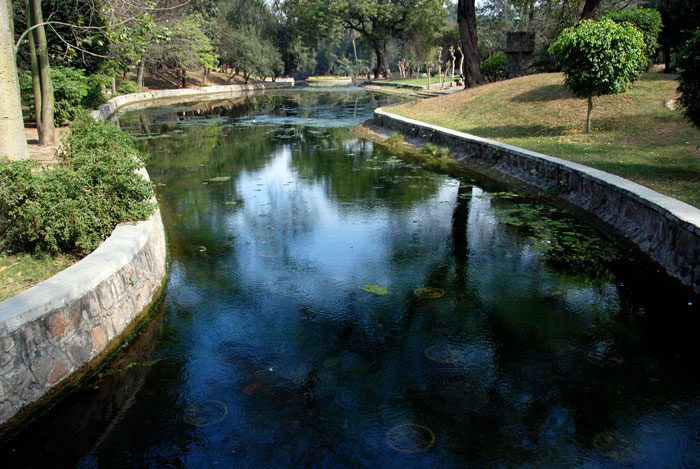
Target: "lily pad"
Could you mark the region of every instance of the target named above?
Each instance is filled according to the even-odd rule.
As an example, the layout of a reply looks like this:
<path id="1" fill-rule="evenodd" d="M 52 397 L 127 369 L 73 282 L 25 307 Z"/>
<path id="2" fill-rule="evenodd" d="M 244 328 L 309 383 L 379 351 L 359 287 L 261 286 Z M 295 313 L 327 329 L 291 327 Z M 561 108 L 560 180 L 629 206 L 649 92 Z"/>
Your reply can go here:
<path id="1" fill-rule="evenodd" d="M 398 452 L 405 453 L 417 453 L 426 451 L 434 445 L 435 441 L 435 435 L 430 429 L 424 426 L 416 424 L 403 424 L 393 428 L 387 433 L 386 438 L 387 444 L 393 449 Z"/>
<path id="2" fill-rule="evenodd" d="M 228 413 L 228 408 L 223 402 L 216 400 L 204 400 L 197 404 L 184 409 L 183 414 L 183 418 L 184 422 L 190 425 L 198 427 L 204 427 L 216 424 L 224 420 Z"/>
<path id="3" fill-rule="evenodd" d="M 364 285 L 361 289 L 367 292 L 382 296 L 389 295 L 392 293 L 388 291 L 386 287 L 382 287 L 377 285 L 372 285 L 366 284 L 368 285 Z"/>
<path id="4" fill-rule="evenodd" d="M 232 178 L 229 176 L 218 176 L 220 177 L 216 177 L 208 179 L 205 182 L 213 183 L 224 182 L 228 181 Z"/>
<path id="5" fill-rule="evenodd" d="M 441 297 L 445 295 L 445 291 L 439 288 L 433 287 L 422 287 L 414 290 L 414 295 L 421 299 L 436 299 Z"/>

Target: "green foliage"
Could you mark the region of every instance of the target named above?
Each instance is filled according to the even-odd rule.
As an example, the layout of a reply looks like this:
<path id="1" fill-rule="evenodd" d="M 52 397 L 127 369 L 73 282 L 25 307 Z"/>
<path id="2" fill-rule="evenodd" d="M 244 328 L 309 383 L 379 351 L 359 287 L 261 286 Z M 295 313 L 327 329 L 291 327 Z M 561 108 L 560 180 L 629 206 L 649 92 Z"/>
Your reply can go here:
<path id="1" fill-rule="evenodd" d="M 275 77 L 281 75 L 285 69 L 280 53 L 271 42 L 259 36 L 253 28 L 248 25 L 240 29 L 228 31 L 222 39 L 223 49 L 222 61 L 229 66 L 243 72 L 246 80 L 252 75 L 256 75 L 260 77 Z"/>
<path id="2" fill-rule="evenodd" d="M 680 102 L 684 109 L 686 115 L 695 126 L 700 127 L 700 30 L 699 28 L 678 55 L 677 62 L 679 73 L 679 82 Z"/>
<path id="3" fill-rule="evenodd" d="M 608 18 L 598 22 L 583 20 L 575 27 L 565 29 L 550 49 L 559 56 L 565 68 L 565 85 L 578 97 L 586 98 L 598 95 L 616 94 L 626 91 L 639 74 L 639 70 L 647 63 L 644 56 L 645 46 L 642 34 L 629 23 L 617 24 Z"/>
<path id="4" fill-rule="evenodd" d="M 83 71 L 64 67 L 55 67 L 51 69 L 51 77 L 54 88 L 54 122 L 56 126 L 61 126 L 69 124 L 73 119 L 80 108 L 82 100 L 87 96 L 89 87 L 88 80 Z M 20 87 L 23 105 L 27 106 L 31 115 L 35 115 L 33 91 L 31 73 L 29 71 L 20 74 Z"/>
<path id="5" fill-rule="evenodd" d="M 138 85 L 136 82 L 128 80 L 123 80 L 117 88 L 117 92 L 120 94 L 129 94 L 138 92 Z"/>
<path id="6" fill-rule="evenodd" d="M 59 164 L 51 170 L 33 171 L 36 164 L 29 161 L 0 160 L 0 249 L 29 252 L 59 252 L 87 254 L 96 248 L 120 222 L 144 219 L 153 212 L 153 204 L 150 200 L 153 195 L 151 184 L 135 171 L 143 165 L 143 161 L 135 149 L 129 135 L 122 131 L 114 124 L 96 121 L 82 112 L 73 123 L 70 134 L 65 141 Z"/>
<path id="7" fill-rule="evenodd" d="M 364 291 L 378 295 L 382 296 L 391 295 L 391 291 L 390 293 L 387 288 L 382 286 L 374 285 L 366 284 L 368 285 L 364 285 L 361 289 Z"/>
<path id="8" fill-rule="evenodd" d="M 480 66 L 483 77 L 489 82 L 499 81 L 505 79 L 506 65 L 506 58 L 504 54 L 500 53 L 496 53 L 481 62 Z"/>
<path id="9" fill-rule="evenodd" d="M 95 74 L 88 77 L 88 92 L 80 104 L 87 109 L 95 109 L 106 102 L 106 99 L 103 93 L 103 89 L 111 84 L 111 77 L 103 74 Z"/>
<path id="10" fill-rule="evenodd" d="M 658 10 L 649 8 L 635 8 L 622 10 L 608 14 L 607 17 L 618 23 L 628 22 L 637 28 L 643 35 L 644 42 L 646 46 L 645 55 L 650 62 L 653 62 L 658 49 L 658 37 L 663 27 L 663 23 L 661 15 Z"/>
<path id="11" fill-rule="evenodd" d="M 394 132 L 386 139 L 385 144 L 390 145 L 395 145 L 404 141 L 404 137 L 401 133 L 395 132 Z"/>
<path id="12" fill-rule="evenodd" d="M 151 44 L 148 53 L 151 60 L 163 65 L 187 69 L 194 68 L 205 68 L 212 70 L 219 64 L 211 41 L 202 31 L 203 21 L 200 15 L 195 14 L 179 17 L 168 23 L 167 28 L 160 32 L 161 40 Z"/>

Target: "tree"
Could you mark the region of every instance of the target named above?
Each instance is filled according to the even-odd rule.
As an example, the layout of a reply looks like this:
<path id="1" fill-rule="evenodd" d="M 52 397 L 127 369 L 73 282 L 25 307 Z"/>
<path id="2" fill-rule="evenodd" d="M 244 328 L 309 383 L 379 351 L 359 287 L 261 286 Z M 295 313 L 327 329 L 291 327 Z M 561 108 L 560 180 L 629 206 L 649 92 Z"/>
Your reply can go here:
<path id="1" fill-rule="evenodd" d="M 390 72 L 388 52 L 390 41 L 394 39 L 406 39 L 415 36 L 431 35 L 444 23 L 445 7 L 443 0 L 296 0 L 294 12 L 301 22 L 312 26 L 304 29 L 315 32 L 324 31 L 336 31 L 338 26 L 356 31 L 372 49 L 376 58 L 375 76 L 388 76 Z"/>
<path id="2" fill-rule="evenodd" d="M 15 58 L 14 38 L 12 24 L 12 0 L 0 0 L 0 157 L 6 157 L 17 160 L 29 158 L 23 124 Z"/>
<path id="3" fill-rule="evenodd" d="M 626 9 L 610 13 L 606 16 L 617 23 L 628 22 L 635 26 L 642 34 L 646 47 L 645 54 L 650 65 L 652 64 L 657 53 L 658 47 L 658 36 L 663 27 L 662 17 L 658 10 L 647 8 L 637 8 L 633 9 Z"/>
<path id="4" fill-rule="evenodd" d="M 56 134 L 54 122 L 54 97 L 49 60 L 48 48 L 41 5 L 41 0 L 26 0 L 27 24 L 29 35 L 30 56 L 34 96 L 36 125 L 40 145 L 51 145 L 56 143 Z"/>
<path id="5" fill-rule="evenodd" d="M 690 40 L 686 44 L 684 48 L 680 53 L 678 57 L 679 81 L 680 102 L 684 109 L 686 115 L 695 126 L 700 127 L 700 29 L 697 29 Z"/>
<path id="6" fill-rule="evenodd" d="M 458 0 L 457 13 L 459 30 L 462 44 L 462 52 L 464 60 L 463 65 L 462 72 L 464 76 L 465 88 L 471 87 L 485 83 L 480 70 L 480 65 L 476 24 L 476 17 L 475 4 L 474 0 Z"/>
<path id="7" fill-rule="evenodd" d="M 617 24 L 608 18 L 598 22 L 583 20 L 574 27 L 565 29 L 550 49 L 560 58 L 565 69 L 566 78 L 565 83 L 575 96 L 588 99 L 588 109 L 586 125 L 586 132 L 591 132 L 591 114 L 593 107 L 592 96 L 622 93 L 627 90 L 633 81 L 638 77 L 640 70 L 646 63 L 643 36 L 635 27 L 628 23 Z"/>
<path id="8" fill-rule="evenodd" d="M 586 0 L 583 8 L 581 16 L 581 20 L 589 20 L 594 19 L 598 9 L 601 0 Z"/>
<path id="9" fill-rule="evenodd" d="M 147 53 L 150 59 L 164 67 L 174 68 L 177 72 L 176 81 L 169 80 L 173 84 L 181 88 L 186 88 L 186 72 L 188 68 L 201 68 L 214 69 L 217 64 L 217 58 L 210 40 L 201 30 L 202 22 L 201 17 L 197 14 L 180 17 L 166 24 L 169 31 L 168 39 L 151 45 Z"/>

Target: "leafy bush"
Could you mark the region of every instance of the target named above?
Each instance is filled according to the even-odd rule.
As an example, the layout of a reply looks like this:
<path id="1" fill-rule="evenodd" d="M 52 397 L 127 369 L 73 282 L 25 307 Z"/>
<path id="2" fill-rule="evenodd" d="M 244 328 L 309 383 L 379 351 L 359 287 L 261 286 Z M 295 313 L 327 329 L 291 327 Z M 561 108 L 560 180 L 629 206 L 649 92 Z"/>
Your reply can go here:
<path id="1" fill-rule="evenodd" d="M 106 99 L 103 93 L 103 89 L 111 84 L 111 76 L 100 74 L 95 74 L 88 77 L 88 91 L 81 103 L 83 107 L 90 110 L 95 109 L 100 105 L 105 103 Z"/>
<path id="2" fill-rule="evenodd" d="M 0 248 L 6 250 L 32 252 L 63 252 L 84 255 L 95 249 L 111 232 L 119 222 L 145 219 L 152 213 L 154 205 L 150 200 L 153 195 L 152 185 L 135 171 L 143 165 L 143 160 L 138 154 L 129 136 L 114 124 L 96 121 L 83 111 L 71 126 L 71 132 L 65 141 L 59 164 L 51 170 L 33 171 L 35 162 L 0 160 Z"/>
<path id="3" fill-rule="evenodd" d="M 642 34 L 629 23 L 616 24 L 610 18 L 597 22 L 586 20 L 579 22 L 577 26 L 565 29 L 550 48 L 560 59 L 565 69 L 565 84 L 577 97 L 588 98 L 588 111 L 586 131 L 590 132 L 591 128 L 590 117 L 593 106 L 591 97 L 600 95 L 617 94 L 626 91 L 639 74 L 641 68 L 647 64 L 644 56 L 645 46 Z"/>
<path id="4" fill-rule="evenodd" d="M 481 62 L 480 66 L 483 77 L 489 82 L 499 81 L 505 79 L 506 65 L 506 58 L 504 54 L 497 53 Z"/>
<path id="5" fill-rule="evenodd" d="M 607 17 L 618 23 L 628 22 L 634 26 L 642 33 L 644 42 L 646 46 L 645 55 L 651 64 L 656 56 L 659 45 L 658 42 L 658 37 L 663 27 L 663 23 L 661 15 L 658 10 L 649 8 L 635 8 L 622 10 L 608 14 Z"/>
<path id="6" fill-rule="evenodd" d="M 135 81 L 125 80 L 120 83 L 116 91 L 120 94 L 129 94 L 138 92 L 138 85 Z"/>
<path id="7" fill-rule="evenodd" d="M 696 127 L 700 127 L 700 29 L 698 29 L 677 56 L 677 61 L 679 73 L 679 82 L 680 102 L 684 109 L 686 115 Z"/>
<path id="8" fill-rule="evenodd" d="M 51 79 L 53 83 L 54 91 L 54 122 L 56 126 L 68 125 L 73 119 L 76 113 L 80 108 L 81 102 L 88 93 L 88 80 L 83 71 L 65 67 L 55 67 L 51 69 Z M 20 75 L 20 85 L 23 104 L 28 107 L 31 115 L 35 115 L 33 91 L 31 72 L 27 71 Z"/>

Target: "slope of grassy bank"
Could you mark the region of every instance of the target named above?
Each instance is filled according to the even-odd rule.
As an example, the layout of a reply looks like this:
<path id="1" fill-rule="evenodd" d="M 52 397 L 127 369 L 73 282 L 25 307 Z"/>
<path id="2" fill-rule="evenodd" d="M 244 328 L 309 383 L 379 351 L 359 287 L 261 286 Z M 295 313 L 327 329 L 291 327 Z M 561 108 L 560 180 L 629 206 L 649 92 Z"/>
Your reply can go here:
<path id="1" fill-rule="evenodd" d="M 388 110 L 396 114 L 525 148 L 591 166 L 623 177 L 700 208 L 700 131 L 687 122 L 679 110 L 672 110 L 678 83 L 675 76 L 658 73 L 645 73 L 626 94 L 594 98 L 593 133 L 585 134 L 586 100 L 574 98 L 563 85 L 563 74 L 534 75 L 495 83 L 432 99 L 415 101 L 392 107 Z"/>

